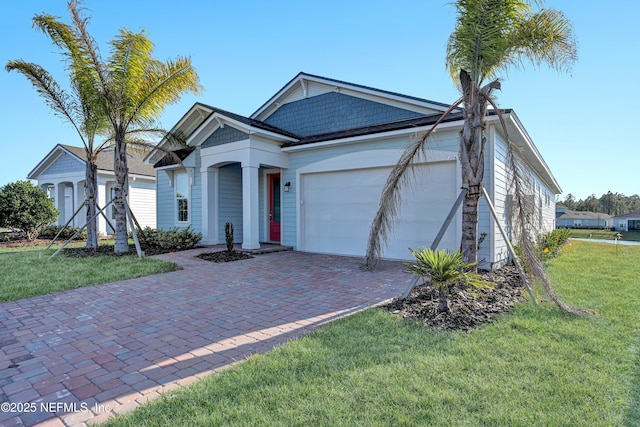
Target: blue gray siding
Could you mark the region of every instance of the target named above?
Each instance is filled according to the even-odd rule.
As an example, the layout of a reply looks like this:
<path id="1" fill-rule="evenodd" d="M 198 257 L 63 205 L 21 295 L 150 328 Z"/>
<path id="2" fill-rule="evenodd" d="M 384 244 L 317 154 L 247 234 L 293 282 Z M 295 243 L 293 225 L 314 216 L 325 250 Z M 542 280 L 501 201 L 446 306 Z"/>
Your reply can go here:
<path id="1" fill-rule="evenodd" d="M 507 155 L 507 146 L 499 134 L 498 135 L 493 127 L 488 133 L 488 144 L 485 157 L 485 168 L 484 185 L 491 198 L 502 226 L 507 230 L 509 222 L 507 202 L 509 198 L 509 180 L 506 163 Z M 507 245 L 498 228 L 484 198 L 480 199 L 479 213 L 478 238 L 481 238 L 482 233 L 487 233 L 485 238 L 481 244 L 478 253 L 481 268 L 490 268 L 502 265 L 508 261 L 509 255 Z M 488 263 L 482 262 L 488 259 Z"/>
<path id="2" fill-rule="evenodd" d="M 249 138 L 248 134 L 230 126 L 226 126 L 218 129 L 214 132 L 202 143 L 201 148 L 204 148 L 221 145 L 233 142 L 244 140 Z"/>
<path id="3" fill-rule="evenodd" d="M 197 148 L 195 152 L 195 169 L 193 172 L 193 178 L 192 185 L 190 189 L 190 204 L 191 208 L 190 213 L 190 223 L 191 227 L 194 231 L 201 232 L 202 230 L 202 190 L 201 175 L 200 171 L 201 163 L 200 148 Z"/>
<path id="4" fill-rule="evenodd" d="M 71 172 L 77 172 L 85 170 L 85 163 L 74 156 L 70 155 L 64 152 L 51 166 L 44 171 L 41 175 L 58 174 L 63 174 Z"/>
<path id="5" fill-rule="evenodd" d="M 194 172 L 190 181 L 189 214 L 189 224 L 176 224 L 176 206 L 174 189 L 170 184 L 170 178 L 168 174 L 172 174 L 174 171 L 157 171 L 157 189 L 156 193 L 157 213 L 157 228 L 165 230 L 175 228 L 173 227 L 184 228 L 190 224 L 192 230 L 198 232 L 202 232 L 202 199 L 201 192 L 202 190 L 200 168 L 200 155 L 199 148 L 196 152 L 196 167 Z M 185 169 L 176 169 L 182 172 Z"/>
<path id="6" fill-rule="evenodd" d="M 422 116 L 420 113 L 335 92 L 331 92 L 283 105 L 264 121 L 269 124 L 301 136 L 305 136 L 321 134 L 406 119 Z"/>
<path id="7" fill-rule="evenodd" d="M 218 172 L 219 180 L 219 197 L 218 201 L 219 211 L 219 215 L 218 234 L 222 244 L 225 240 L 225 222 L 232 222 L 234 229 L 234 241 L 240 243 L 243 238 L 243 220 L 242 197 L 242 171 L 239 163 L 235 163 L 227 166 L 220 167 Z"/>
<path id="8" fill-rule="evenodd" d="M 157 181 L 156 201 L 157 205 L 157 228 L 165 230 L 175 227 L 175 214 L 174 191 L 170 184 L 169 178 L 166 172 L 162 171 L 156 171 Z"/>

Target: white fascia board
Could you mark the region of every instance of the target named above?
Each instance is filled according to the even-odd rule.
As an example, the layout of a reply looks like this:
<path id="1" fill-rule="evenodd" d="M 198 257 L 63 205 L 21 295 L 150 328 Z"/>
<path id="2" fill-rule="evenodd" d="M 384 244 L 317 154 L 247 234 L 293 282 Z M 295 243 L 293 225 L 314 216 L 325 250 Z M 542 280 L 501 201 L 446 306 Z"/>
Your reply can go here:
<path id="1" fill-rule="evenodd" d="M 509 139 L 524 151 L 524 155 L 530 166 L 538 172 L 543 179 L 550 187 L 554 194 L 561 194 L 562 190 L 560 186 L 529 135 L 515 113 L 513 111 L 502 116 L 506 119 L 507 129 L 509 132 Z M 497 130 L 502 134 L 503 132 L 499 117 L 494 115 L 489 117 L 487 121 L 495 125 Z"/>
<path id="2" fill-rule="evenodd" d="M 214 110 L 203 104 L 199 103 L 195 103 L 185 115 L 174 125 L 170 131 L 172 133 L 183 130 L 183 131 L 187 131 L 189 127 L 194 125 L 198 119 L 202 119 L 210 114 Z M 143 162 L 149 164 L 157 162 L 163 157 L 165 153 L 155 148 L 144 158 Z M 157 147 L 165 148 L 168 142 L 164 137 L 156 146 Z M 195 125 L 194 131 L 200 127 L 202 123 Z M 186 136 L 188 132 L 184 132 Z M 184 127 L 187 129 L 180 129 Z M 159 153 L 161 157 L 158 157 Z"/>
<path id="3" fill-rule="evenodd" d="M 282 151 L 287 152 L 291 152 L 311 150 L 337 145 L 352 144 L 366 142 L 379 139 L 383 139 L 417 133 L 425 132 L 431 129 L 434 125 L 426 125 L 424 126 L 407 128 L 391 131 L 361 135 L 350 137 L 330 140 L 287 147 L 283 147 Z M 442 130 L 448 130 L 461 126 L 462 121 L 450 122 L 440 123 L 434 132 L 434 134 L 439 132 Z"/>
<path id="4" fill-rule="evenodd" d="M 190 146 L 200 146 L 205 140 L 205 139 L 218 129 L 227 125 L 249 134 L 249 135 L 256 134 L 268 137 L 268 138 L 284 142 L 295 142 L 297 139 L 255 127 L 244 123 L 216 112 L 208 118 L 192 136 L 188 138 L 187 143 Z"/>

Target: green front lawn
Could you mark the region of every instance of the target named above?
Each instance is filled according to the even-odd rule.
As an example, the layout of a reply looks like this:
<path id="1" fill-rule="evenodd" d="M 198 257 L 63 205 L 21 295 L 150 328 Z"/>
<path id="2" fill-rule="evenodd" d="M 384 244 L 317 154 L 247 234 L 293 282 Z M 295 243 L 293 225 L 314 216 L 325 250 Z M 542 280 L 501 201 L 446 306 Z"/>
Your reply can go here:
<path id="1" fill-rule="evenodd" d="M 149 258 L 140 259 L 135 255 L 119 256 L 121 257 L 106 256 L 83 258 L 73 258 L 59 254 L 53 258 L 49 257 L 55 250 L 44 251 L 42 247 L 28 248 L 0 249 L 0 302 L 9 301 L 85 286 L 121 280 L 164 272 L 173 271 L 178 268 L 175 264 Z M 73 245 L 82 245 L 80 242 Z"/>
<path id="2" fill-rule="evenodd" d="M 398 318 L 380 309 L 371 309 L 333 323 L 267 354 L 253 356 L 244 363 L 147 404 L 130 414 L 110 420 L 108 426 L 182 425 L 197 426 L 340 426 L 344 425 L 409 426 L 423 425 L 502 426 L 619 426 L 640 425 L 640 298 L 637 265 L 640 258 L 640 247 L 618 247 L 617 254 L 614 245 L 573 241 L 563 248 L 561 257 L 552 261 L 548 271 L 560 295 L 569 303 L 599 311 L 598 317 L 582 318 L 562 313 L 548 301 L 536 307 L 526 302 L 494 323 L 469 333 L 440 332 Z"/>

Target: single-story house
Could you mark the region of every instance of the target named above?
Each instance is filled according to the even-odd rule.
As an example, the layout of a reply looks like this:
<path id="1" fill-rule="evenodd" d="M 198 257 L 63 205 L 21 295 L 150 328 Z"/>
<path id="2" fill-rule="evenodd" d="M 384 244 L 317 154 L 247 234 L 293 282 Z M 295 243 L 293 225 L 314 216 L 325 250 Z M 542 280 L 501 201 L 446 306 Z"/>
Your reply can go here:
<path id="1" fill-rule="evenodd" d="M 378 208 L 381 188 L 406 146 L 424 134 L 450 105 L 310 74 L 300 73 L 248 117 L 243 116 L 200 103 L 194 104 L 172 129 L 186 137 L 187 147 L 174 147 L 181 163 L 157 149 L 146 158 L 157 170 L 157 225 L 162 229 L 190 226 L 203 234 L 202 244 L 224 243 L 224 223 L 233 222 L 236 240 L 246 249 L 256 249 L 263 243 L 277 243 L 307 252 L 361 256 L 365 254 L 370 225 Z M 415 164 L 411 187 L 404 196 L 401 217 L 382 255 L 389 259 L 410 259 L 408 248 L 431 244 L 460 192 L 459 134 L 462 126 L 462 110 L 455 110 L 431 137 L 425 156 Z M 531 201 L 535 199 L 536 214 L 530 218 L 535 229 L 548 232 L 555 227 L 555 195 L 561 192 L 560 187 L 513 110 L 506 110 L 504 116 L 510 139 L 522 150 L 529 177 Z M 510 197 L 506 167 L 507 145 L 497 115 L 488 117 L 485 185 L 503 222 L 508 214 Z M 507 247 L 485 203 L 481 202 L 479 233 L 488 233 L 481 245 L 479 256 L 487 266 L 502 264 L 508 259 Z M 461 217 L 459 213 L 442 240 L 441 247 L 454 250 L 460 247 Z M 163 148 L 172 149 L 169 141 L 162 141 Z"/>
<path id="2" fill-rule="evenodd" d="M 640 231 L 640 211 L 635 211 L 629 213 L 613 217 L 613 224 L 616 230 L 621 231 Z"/>
<path id="3" fill-rule="evenodd" d="M 612 228 L 612 216 L 607 214 L 585 211 L 575 211 L 567 209 L 565 206 L 558 205 L 556 209 L 556 227 L 561 228 L 601 229 Z"/>
<path id="4" fill-rule="evenodd" d="M 85 200 L 84 185 L 86 178 L 86 156 L 84 148 L 57 144 L 28 175 L 28 179 L 36 180 L 38 185 L 49 194 L 60 213 L 55 224 L 64 226 Z M 156 227 L 156 174 L 153 166 L 144 162 L 145 153 L 131 152 L 128 157 L 129 177 L 128 199 L 132 212 L 142 227 Z M 106 150 L 98 154 L 98 176 L 97 203 L 101 209 L 113 198 L 115 183 L 113 163 L 113 151 Z M 113 231 L 101 214 L 98 223 L 98 232 L 103 235 L 113 234 Z M 73 219 L 70 226 L 81 227 L 86 223 L 86 212 L 84 208 Z M 106 208 L 106 215 L 115 227 L 112 205 Z"/>

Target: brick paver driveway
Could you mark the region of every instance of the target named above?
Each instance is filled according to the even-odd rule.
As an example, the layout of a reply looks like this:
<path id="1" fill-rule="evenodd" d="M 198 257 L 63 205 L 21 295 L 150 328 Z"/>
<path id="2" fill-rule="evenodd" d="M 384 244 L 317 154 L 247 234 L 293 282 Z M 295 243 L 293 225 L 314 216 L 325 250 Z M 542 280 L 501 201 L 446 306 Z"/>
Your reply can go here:
<path id="1" fill-rule="evenodd" d="M 264 352 L 325 322 L 400 294 L 410 281 L 398 262 L 385 262 L 374 272 L 360 271 L 360 259 L 295 252 L 284 252 L 257 256 L 253 259 L 222 264 L 203 261 L 192 256 L 207 249 L 199 249 L 164 257 L 185 266 L 184 270 L 68 291 L 0 304 L 0 425 L 81 425 L 87 421 L 101 421 L 113 414 L 122 413 L 169 390 L 174 390 L 257 352 Z"/>

